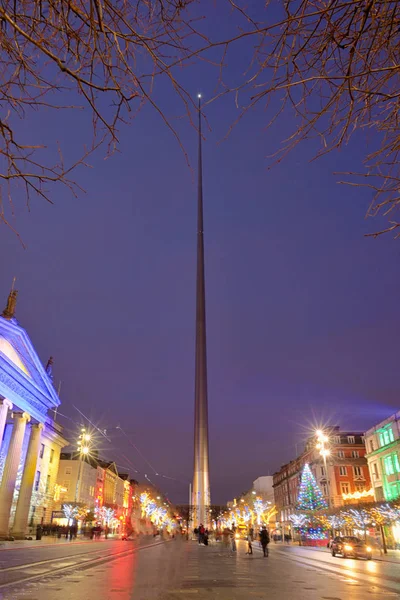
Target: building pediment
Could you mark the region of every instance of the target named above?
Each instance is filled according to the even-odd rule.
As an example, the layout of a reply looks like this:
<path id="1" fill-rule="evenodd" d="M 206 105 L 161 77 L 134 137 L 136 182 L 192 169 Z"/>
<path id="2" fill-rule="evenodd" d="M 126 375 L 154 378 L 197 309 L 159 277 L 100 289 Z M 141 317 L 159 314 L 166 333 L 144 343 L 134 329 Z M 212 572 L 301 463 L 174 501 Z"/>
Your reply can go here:
<path id="1" fill-rule="evenodd" d="M 27 412 L 36 419 L 42 421 L 48 410 L 55 408 L 61 403 L 48 375 L 38 356 L 28 335 L 15 319 L 6 319 L 0 316 L 0 394 L 10 400 L 15 407 Z"/>

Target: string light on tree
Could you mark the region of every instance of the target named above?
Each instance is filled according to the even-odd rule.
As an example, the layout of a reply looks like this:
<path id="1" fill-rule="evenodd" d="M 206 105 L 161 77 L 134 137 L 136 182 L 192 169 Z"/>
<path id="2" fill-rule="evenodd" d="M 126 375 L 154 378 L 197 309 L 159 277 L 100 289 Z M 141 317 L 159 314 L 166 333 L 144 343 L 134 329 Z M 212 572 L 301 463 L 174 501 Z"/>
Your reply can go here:
<path id="1" fill-rule="evenodd" d="M 328 519 L 326 519 L 332 530 L 341 530 L 345 525 L 345 519 L 339 514 L 335 515 L 331 515 L 326 518 Z"/>
<path id="2" fill-rule="evenodd" d="M 321 510 L 319 509 L 327 508 L 327 503 L 314 477 L 308 464 L 305 464 L 302 472 L 297 504 L 297 508 L 301 510 L 312 511 Z"/>
<path id="3" fill-rule="evenodd" d="M 302 528 L 308 523 L 309 519 L 306 514 L 293 514 L 289 516 L 289 520 L 292 522 L 294 528 L 298 530 Z"/>
<path id="4" fill-rule="evenodd" d="M 69 504 L 65 504 L 64 506 L 63 504 L 63 510 L 65 517 L 66 518 L 68 522 L 67 521 L 68 527 L 78 515 L 79 511 L 79 508 L 75 506 Z"/>
<path id="5" fill-rule="evenodd" d="M 370 514 L 367 510 L 363 509 L 350 509 L 349 511 L 343 512 L 343 516 L 348 516 L 353 522 L 358 529 L 365 531 L 368 526 L 372 523 L 372 518 Z"/>

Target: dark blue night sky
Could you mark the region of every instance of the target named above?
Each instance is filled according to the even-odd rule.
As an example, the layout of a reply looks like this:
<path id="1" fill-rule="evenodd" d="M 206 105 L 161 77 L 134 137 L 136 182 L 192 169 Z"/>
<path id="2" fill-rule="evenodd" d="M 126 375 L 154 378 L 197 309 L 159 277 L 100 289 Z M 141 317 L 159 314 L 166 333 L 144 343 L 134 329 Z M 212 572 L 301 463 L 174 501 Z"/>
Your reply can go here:
<path id="1" fill-rule="evenodd" d="M 360 170 L 366 141 L 359 134 L 342 150 L 310 163 L 318 145 L 308 140 L 269 171 L 267 157 L 277 149 L 293 124 L 288 114 L 266 131 L 267 116 L 260 105 L 239 123 L 227 140 L 222 139 L 237 114 L 233 97 L 226 96 L 204 109 L 211 129 L 204 134 L 204 183 L 212 501 L 221 503 L 248 488 L 256 477 L 271 473 L 293 456 L 315 423 L 339 424 L 344 428 L 364 430 L 397 410 L 400 389 L 399 354 L 399 244 L 390 237 L 366 238 L 363 234 L 378 229 L 382 221 L 363 218 L 371 200 L 368 190 L 338 185 L 336 171 Z M 73 404 L 109 434 L 110 442 L 99 436 L 101 452 L 141 479 L 145 473 L 177 502 L 186 502 L 192 472 L 196 219 L 196 181 L 175 139 L 149 106 L 120 131 L 120 152 L 105 160 L 103 150 L 91 158 L 92 169 L 79 168 L 75 177 L 87 192 L 76 199 L 58 187 L 53 206 L 35 199 L 28 214 L 22 197 L 15 196 L 15 225 L 27 248 L 3 225 L 0 246 L 2 261 L 0 296 L 5 302 L 14 275 L 19 293 L 17 318 L 28 331 L 44 363 L 52 353 L 56 383 L 61 379 L 62 422 L 71 440 L 81 419 Z M 47 143 L 52 151 L 58 139 L 67 158 L 79 152 L 90 133 L 90 114 L 86 111 L 57 114 L 44 111 L 28 116 L 22 125 L 28 134 Z M 183 81 L 194 97 L 200 88 L 206 98 L 213 96 L 215 72 L 205 64 L 184 73 Z M 193 165 L 196 157 L 196 132 L 184 119 L 176 122 Z M 168 85 L 161 83 L 155 92 L 170 117 L 182 113 Z M 240 56 L 232 53 L 227 69 L 233 79 L 242 66 Z M 121 426 L 141 454 L 134 448 L 116 426 Z"/>

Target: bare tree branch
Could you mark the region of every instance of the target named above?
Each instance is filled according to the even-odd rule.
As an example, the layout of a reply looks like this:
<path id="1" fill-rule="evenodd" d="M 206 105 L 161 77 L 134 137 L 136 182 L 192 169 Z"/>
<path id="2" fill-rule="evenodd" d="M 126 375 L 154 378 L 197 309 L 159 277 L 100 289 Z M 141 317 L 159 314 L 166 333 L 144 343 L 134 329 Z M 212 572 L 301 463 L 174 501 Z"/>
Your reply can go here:
<path id="1" fill-rule="evenodd" d="M 50 187 L 59 182 L 76 194 L 80 189 L 70 177 L 73 168 L 86 163 L 88 156 L 103 143 L 107 143 L 110 153 L 118 143 L 118 123 L 124 123 L 132 111 L 139 111 L 144 102 L 150 102 L 179 141 L 178 134 L 152 96 L 154 78 L 161 76 L 167 77 L 189 115 L 193 103 L 190 97 L 175 79 L 171 66 L 177 59 L 181 64 L 189 53 L 189 40 L 197 34 L 187 11 L 194 0 L 1 0 L 0 5 L 0 102 L 3 109 L 0 116 L 0 182 L 0 220 L 9 225 L 9 210 L 13 215 L 13 197 L 19 184 L 23 183 L 28 207 L 32 193 L 51 202 Z M 16 119 L 25 119 L 28 109 L 53 108 L 59 110 L 75 110 L 81 107 L 59 105 L 60 93 L 71 90 L 78 92 L 93 114 L 93 142 L 74 163 L 66 167 L 60 151 L 58 161 L 51 165 L 43 146 L 17 135 Z M 2 201 L 6 195 L 8 199 L 7 205 Z M 209 42 L 202 34 L 203 43 Z"/>

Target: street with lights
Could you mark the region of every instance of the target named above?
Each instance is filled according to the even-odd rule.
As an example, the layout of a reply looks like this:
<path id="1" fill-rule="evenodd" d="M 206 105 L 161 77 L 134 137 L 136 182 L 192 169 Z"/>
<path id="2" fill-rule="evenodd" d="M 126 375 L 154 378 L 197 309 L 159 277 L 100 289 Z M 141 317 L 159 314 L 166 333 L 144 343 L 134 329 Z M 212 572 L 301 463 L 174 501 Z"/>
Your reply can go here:
<path id="1" fill-rule="evenodd" d="M 400 1 L 367 2 L 146 0 L 1 0 L 0 210 L 2 271 L 0 295 L 0 600 L 334 600 L 400 599 L 400 407 L 398 259 L 400 195 L 399 62 Z"/>
<path id="2" fill-rule="evenodd" d="M 326 551 L 272 543 L 269 558 L 264 558 L 258 544 L 254 544 L 252 556 L 246 554 L 246 542 L 239 540 L 236 553 L 218 543 L 205 547 L 192 540 L 176 539 L 166 541 L 150 538 L 135 542 L 109 541 L 60 543 L 56 545 L 7 549 L 0 550 L 0 600 L 52 600 L 61 593 L 63 600 L 79 600 L 83 598 L 101 600 L 172 600 L 195 597 L 199 599 L 242 600 L 249 598 L 273 597 L 279 600 L 294 598 L 301 600 L 363 600 L 367 598 L 400 598 L 399 560 L 392 556 L 383 561 L 379 556 L 370 561 L 334 558 Z"/>

